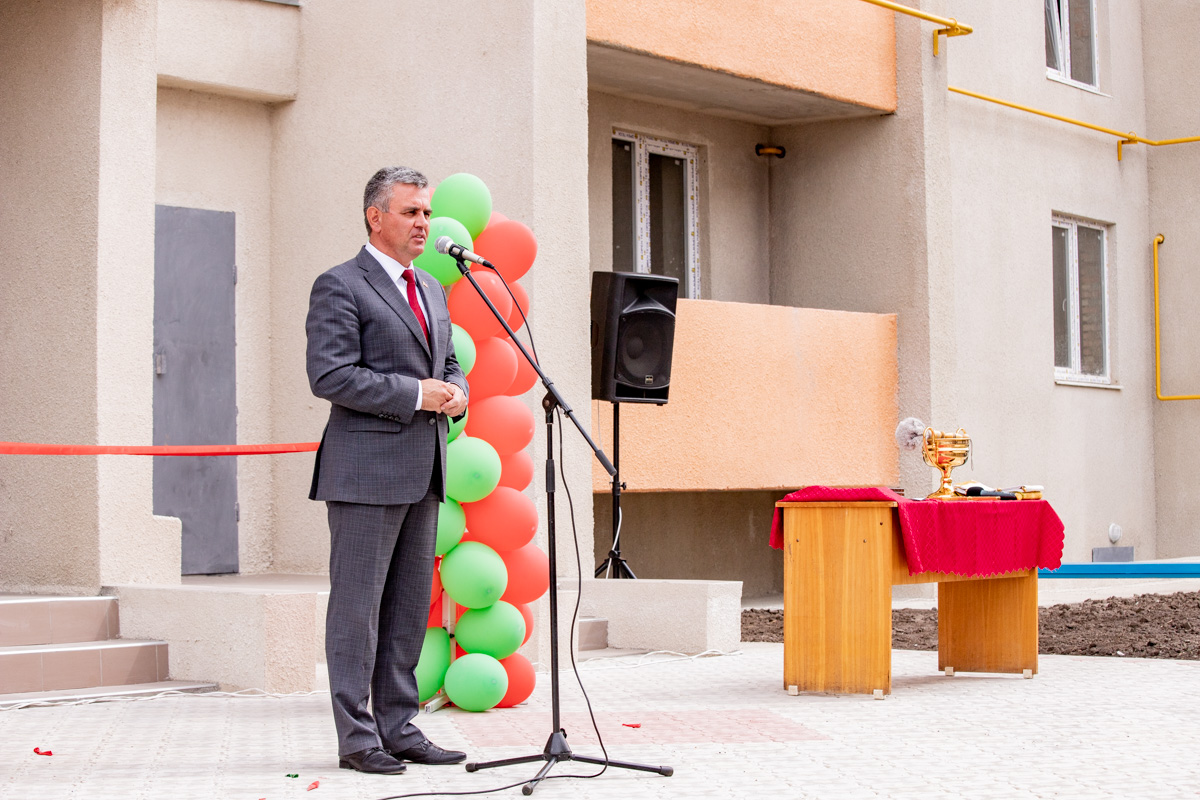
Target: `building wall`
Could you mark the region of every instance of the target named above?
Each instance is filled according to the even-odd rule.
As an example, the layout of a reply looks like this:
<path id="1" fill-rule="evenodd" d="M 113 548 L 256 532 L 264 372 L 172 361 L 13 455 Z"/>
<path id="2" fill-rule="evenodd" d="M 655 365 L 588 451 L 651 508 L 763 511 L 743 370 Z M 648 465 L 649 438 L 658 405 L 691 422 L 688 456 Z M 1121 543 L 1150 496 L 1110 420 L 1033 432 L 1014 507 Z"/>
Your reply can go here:
<path id="1" fill-rule="evenodd" d="M 1126 147 L 1124 161 L 1116 161 L 1116 138 L 959 95 L 949 95 L 953 180 L 948 197 L 954 209 L 955 306 L 944 310 L 954 318 L 957 340 L 956 415 L 937 424 L 963 426 L 973 437 L 973 464 L 956 471 L 956 479 L 974 478 L 993 485 L 1041 483 L 1067 529 L 1065 561 L 1090 561 L 1090 548 L 1108 544 L 1109 523 L 1117 522 L 1125 532 L 1121 545 L 1134 545 L 1138 559 L 1158 556 L 1154 500 L 1151 300 L 1149 266 L 1147 147 Z M 1140 15 L 1136 3 L 1098 3 L 1100 94 L 1046 78 L 1043 9 L 974 1 L 962 4 L 961 15 L 976 26 L 976 34 L 950 42 L 949 84 L 1121 130 L 1146 130 Z M 1109 352 L 1115 389 L 1058 385 L 1054 379 L 1051 215 L 1057 213 L 1108 223 Z"/>
<path id="2" fill-rule="evenodd" d="M 947 93 L 949 83 L 1112 127 L 1159 137 L 1196 135 L 1197 72 L 1191 37 L 1200 21 L 1188 0 L 1098 1 L 1100 94 L 1045 79 L 1041 6 L 958 0 L 951 11 L 977 31 L 942 43 L 942 57 L 930 54 L 931 25 L 850 0 L 728 7 L 659 0 L 647 3 L 471 2 L 453 14 L 459 36 L 479 44 L 468 57 L 433 34 L 428 10 L 382 0 L 364 0 L 352 15 L 330 1 L 296 7 L 245 0 L 72 0 L 0 5 L 0 271 L 0 439 L 74 443 L 147 444 L 152 428 L 153 204 L 159 202 L 234 210 L 238 217 L 238 375 L 241 441 L 310 441 L 319 437 L 328 407 L 311 397 L 305 376 L 303 323 L 311 282 L 323 270 L 354 255 L 364 240 L 359 203 L 364 181 L 381 164 L 410 163 L 437 180 L 460 170 L 478 174 L 492 188 L 497 210 L 532 225 L 542 249 L 527 279 L 542 361 L 586 427 L 591 418 L 587 298 L 591 270 L 609 268 L 611 210 L 607 147 L 614 125 L 701 146 L 704 296 L 710 300 L 897 314 L 897 417 L 915 415 L 938 427 L 964 426 L 976 439 L 975 459 L 955 475 L 995 483 L 1040 482 L 1068 525 L 1067 559 L 1083 561 L 1117 521 L 1140 557 L 1195 554 L 1197 403 L 1155 401 L 1149 242 L 1163 232 L 1163 391 L 1200 394 L 1194 315 L 1198 145 L 1129 148 L 1117 163 L 1113 138 Z M 150 459 L 2 456 L 0 465 L 0 585 L 7 590 L 91 592 L 103 584 L 178 581 L 179 522 L 152 517 Z M 587 91 L 587 41 L 894 112 L 889 116 L 769 127 Z M 1109 228 L 1110 349 L 1118 390 L 1060 386 L 1053 382 L 1049 217 L 1057 212 L 1103 221 Z M 324 508 L 306 500 L 311 455 L 241 460 L 243 569 L 322 573 L 328 560 Z M 684 494 L 660 500 L 677 533 L 708 518 L 754 520 L 752 490 L 686 522 Z M 591 454 L 567 426 L 566 480 L 583 495 L 591 483 Z M 905 454 L 898 479 L 913 495 L 929 490 L 933 471 Z M 752 156 L 761 139 L 788 148 L 783 161 Z M 591 519 L 578 519 L 586 553 L 591 546 Z M 545 452 L 541 425 L 533 452 Z"/>
<path id="3" fill-rule="evenodd" d="M 210 93 L 268 102 L 294 99 L 296 93 L 301 9 L 295 6 L 250 0 L 157 0 L 157 23 L 159 42 L 157 64 L 158 86 L 194 89 Z"/>
<path id="4" fill-rule="evenodd" d="M 677 309 L 669 401 L 665 405 L 621 403 L 621 476 L 631 492 L 671 492 L 785 490 L 812 483 L 894 485 L 897 478 L 893 433 L 896 410 L 895 318 L 891 316 L 681 299 Z M 612 405 L 595 401 L 593 429 L 597 442 L 612 452 Z M 598 467 L 593 470 L 593 491 L 609 492 L 608 475 Z"/>
<path id="5" fill-rule="evenodd" d="M 782 592 L 781 559 L 766 545 L 774 502 L 788 491 L 807 484 L 896 484 L 897 462 L 892 433 L 896 414 L 896 319 L 889 316 L 725 302 L 680 300 L 677 312 L 669 402 L 664 405 L 620 404 L 619 472 L 622 483 L 621 547 L 639 577 L 742 581 L 744 597 Z M 602 561 L 612 542 L 612 483 L 605 471 L 593 468 L 596 559 Z M 593 401 L 593 437 L 611 455 L 615 453 L 612 405 Z"/>
<path id="6" fill-rule="evenodd" d="M 153 428 L 154 195 L 156 17 L 154 0 L 103 0 L 99 138 L 99 215 L 97 265 L 97 382 L 98 442 L 102 444 L 151 443 Z M 150 457 L 98 456 L 101 583 L 178 583 L 180 574 L 181 526 L 176 518 L 155 517 L 152 512 L 153 463 Z"/>
<path id="7" fill-rule="evenodd" d="M 769 261 L 768 246 L 769 217 L 768 160 L 754 155 L 754 144 L 766 141 L 768 128 L 591 91 L 589 98 L 588 194 L 591 266 L 593 270 L 612 270 L 612 217 L 611 142 L 614 129 L 682 142 L 698 147 L 699 218 L 697 224 L 702 293 L 705 298 L 738 302 L 767 303 Z"/>
<path id="8" fill-rule="evenodd" d="M 670 60 L 884 110 L 896 108 L 892 13 L 854 0 L 800 0 L 732 2 L 721 0 L 699 3 L 688 0 L 588 0 L 587 5 L 587 38 L 597 44 L 654 55 Z"/>
<path id="9" fill-rule="evenodd" d="M 1200 320 L 1194 312 L 1195 298 L 1200 296 L 1200 271 L 1197 267 L 1200 243 L 1200 142 L 1146 148 L 1150 193 L 1148 237 L 1161 234 L 1166 238 L 1160 249 L 1160 309 L 1161 391 L 1164 396 L 1200 395 Z M 1155 139 L 1200 136 L 1200 54 L 1194 46 L 1195 31 L 1200 30 L 1200 6 L 1187 0 L 1143 0 L 1142 9 L 1143 53 L 1146 84 L 1146 136 Z M 1154 401 L 1154 444 L 1152 458 L 1142 455 L 1143 470 L 1152 471 L 1157 501 L 1157 554 L 1161 557 L 1196 556 L 1200 551 L 1200 495 L 1195 491 L 1193 478 L 1200 467 L 1200 400 Z M 1150 242 L 1140 242 L 1145 263 L 1152 259 Z M 1153 309 L 1143 306 L 1142 316 L 1150 316 Z"/>
<path id="10" fill-rule="evenodd" d="M 272 108 L 260 103 L 187 90 L 160 88 L 157 94 L 157 137 L 156 202 L 160 204 L 234 212 L 237 279 L 235 290 L 237 419 L 238 442 L 244 443 L 272 442 L 271 351 L 272 328 L 270 286 L 270 244 Z M 270 456 L 239 457 L 238 470 L 239 508 L 239 572 L 262 573 L 272 566 L 274 519 Z"/>
<path id="11" fill-rule="evenodd" d="M 529 293 L 540 361 L 586 425 L 590 379 L 588 355 L 587 170 L 586 63 L 583 6 L 543 0 L 504 3 L 473 2 L 453 12 L 456 35 L 476 44 L 467 55 L 432 32 L 428 8 L 382 0 L 361 3 L 352 16 L 335 3 L 311 3 L 302 8 L 296 101 L 276 111 L 272 156 L 271 258 L 273 438 L 278 441 L 311 441 L 320 437 L 329 405 L 312 397 L 304 371 L 304 322 L 312 280 L 325 269 L 353 257 L 365 240 L 361 209 L 362 188 L 376 168 L 390 164 L 414 165 L 436 182 L 455 172 L 475 173 L 491 188 L 495 209 L 530 226 L 539 240 L 539 259 L 523 282 Z M 278 572 L 324 572 L 327 568 L 328 538 L 323 505 L 307 501 L 312 456 L 276 457 L 273 485 L 277 518 L 273 563 Z M 584 497 L 590 484 L 590 454 L 570 427 L 559 429 L 565 438 L 567 479 Z M 585 552 L 591 549 L 591 519 L 585 515 L 578 522 Z M 541 425 L 533 452 L 544 453 Z M 536 408 L 542 394 L 534 389 L 527 398 Z M 562 551 L 564 572 L 574 564 Z M 542 491 L 532 489 L 539 504 L 545 503 Z M 567 526 L 562 502 L 559 525 Z"/>
<path id="12" fill-rule="evenodd" d="M 913 415 L 932 424 L 947 425 L 956 417 L 952 378 L 957 357 L 953 319 L 940 308 L 954 297 L 955 286 L 949 250 L 950 208 L 944 96 L 929 89 L 944 86 L 945 58 L 935 59 L 930 51 L 929 24 L 905 17 L 896 19 L 898 103 L 895 115 L 777 127 L 771 130 L 772 142 L 786 146 L 787 157 L 770 162 L 771 234 L 770 302 L 776 305 L 897 314 L 897 419 Z M 911 496 L 924 496 L 934 485 L 930 469 L 906 453 L 900 460 L 900 482 Z"/>
<path id="13" fill-rule="evenodd" d="M 767 545 L 775 503 L 782 494 L 777 491 L 722 491 L 651 493 L 622 493 L 621 502 L 620 551 L 629 568 L 641 579 L 725 580 L 742 582 L 742 598 L 759 598 L 783 593 L 783 553 Z M 608 555 L 613 540 L 611 492 L 594 494 L 595 520 L 594 565 L 600 565 Z"/>
<path id="14" fill-rule="evenodd" d="M 0 163 L 0 276 L 0 428 L 6 441 L 92 443 L 97 439 L 96 386 L 96 270 L 98 223 L 101 9 L 96 3 L 74 2 L 55 5 L 5 3 L 0 11 L 0 147 L 4 148 Z M 0 579 L 8 591 L 41 585 L 74 592 L 99 583 L 99 551 L 96 497 L 98 477 L 94 458 L 0 456 Z M 49 151 L 56 154 L 54 160 L 28 156 Z"/>
<path id="15" fill-rule="evenodd" d="M 74 444 L 137 444 L 150 442 L 153 249 L 153 146 L 153 8 L 146 2 L 71 2 L 56 4 L 5 4 L 0 10 L 0 59 L 5 77 L 0 92 L 0 182 L 5 198 L 0 207 L 0 252 L 5 278 L 0 293 L 0 359 L 4 380 L 0 386 L 0 412 L 5 440 Z M 137 458 L 4 456 L 0 484 L 0 583 L 12 591 L 91 593 L 110 580 L 178 578 L 179 522 L 152 517 L 150 460 Z"/>

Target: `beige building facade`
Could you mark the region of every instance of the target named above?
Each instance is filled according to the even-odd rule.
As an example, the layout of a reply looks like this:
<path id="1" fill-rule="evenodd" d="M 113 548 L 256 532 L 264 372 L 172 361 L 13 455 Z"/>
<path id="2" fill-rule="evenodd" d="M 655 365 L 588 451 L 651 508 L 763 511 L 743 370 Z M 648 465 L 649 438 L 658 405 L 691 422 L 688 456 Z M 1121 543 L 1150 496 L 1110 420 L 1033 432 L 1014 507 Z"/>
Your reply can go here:
<path id="1" fill-rule="evenodd" d="M 741 580 L 745 596 L 781 591 L 781 558 L 765 546 L 773 499 L 807 483 L 894 485 L 921 496 L 933 487 L 932 470 L 891 441 L 896 422 L 908 416 L 973 435 L 974 458 L 955 478 L 1042 485 L 1067 526 L 1065 561 L 1087 561 L 1117 523 L 1140 560 L 1200 554 L 1200 499 L 1190 486 L 1200 431 L 1200 401 L 1157 399 L 1152 241 L 1161 232 L 1161 394 L 1200 395 L 1200 322 L 1189 309 L 1200 279 L 1191 262 L 1200 240 L 1200 144 L 1126 145 L 1118 162 L 1116 137 L 948 91 L 952 86 L 1155 140 L 1200 135 L 1199 8 L 1188 0 L 1092 1 L 1085 20 L 1057 1 L 925 0 L 924 11 L 969 22 L 975 32 L 930 43 L 937 25 L 856 0 L 757 2 L 475 0 L 438 8 L 378 0 L 74 0 L 0 4 L 0 440 L 73 444 L 150 444 L 154 427 L 155 205 L 233 213 L 235 221 L 236 442 L 306 442 L 319 438 L 328 408 L 310 395 L 304 371 L 304 319 L 311 280 L 361 247 L 360 191 L 378 165 L 408 163 L 436 180 L 470 171 L 490 186 L 496 209 L 531 226 L 540 242 L 537 263 L 525 279 L 541 361 L 582 420 L 610 448 L 612 407 L 590 400 L 590 273 L 613 268 L 623 187 L 614 177 L 614 146 L 674 159 L 684 179 L 687 241 L 670 403 L 622 407 L 623 551 L 642 578 Z M 189 625 L 209 638 L 174 660 L 182 677 L 302 689 L 320 652 L 320 592 L 284 597 L 181 578 L 180 521 L 153 513 L 153 463 L 143 456 L 0 456 L 0 593 L 120 594 L 132 633 L 185 641 Z M 323 575 L 329 549 L 323 507 L 306 499 L 311 455 L 239 457 L 237 563 L 242 576 Z M 585 575 L 608 548 L 612 526 L 609 489 L 578 436 L 560 429 Z M 559 493 L 560 570 L 576 573 L 567 503 Z M 288 667 L 272 665 L 265 651 L 287 651 Z M 540 424 L 532 449 L 539 464 L 546 447 Z M 545 494 L 535 480 L 534 496 L 545 526 Z M 219 659 L 247 641 L 256 654 Z M 782 148 L 784 157 L 756 153 L 757 144 Z M 225 614 L 246 625 L 213 626 Z"/>

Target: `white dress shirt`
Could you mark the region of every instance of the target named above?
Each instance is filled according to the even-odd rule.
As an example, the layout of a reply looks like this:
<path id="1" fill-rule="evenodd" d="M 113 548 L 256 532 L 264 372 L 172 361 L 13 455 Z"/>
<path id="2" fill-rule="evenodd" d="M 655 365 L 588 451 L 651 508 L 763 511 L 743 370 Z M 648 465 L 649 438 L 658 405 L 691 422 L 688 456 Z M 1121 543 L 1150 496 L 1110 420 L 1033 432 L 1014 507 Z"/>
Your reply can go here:
<path id="1" fill-rule="evenodd" d="M 381 265 L 396 285 L 403 297 L 407 300 L 408 295 L 407 288 L 407 281 L 402 273 L 411 267 L 402 264 L 379 250 L 368 242 L 365 246 L 368 251 Z M 429 326 L 429 315 L 423 299 L 422 293 L 419 288 L 414 292 L 419 306 Z M 421 410 L 422 395 L 418 391 L 416 410 Z M 416 279 L 414 270 L 414 280 Z"/>

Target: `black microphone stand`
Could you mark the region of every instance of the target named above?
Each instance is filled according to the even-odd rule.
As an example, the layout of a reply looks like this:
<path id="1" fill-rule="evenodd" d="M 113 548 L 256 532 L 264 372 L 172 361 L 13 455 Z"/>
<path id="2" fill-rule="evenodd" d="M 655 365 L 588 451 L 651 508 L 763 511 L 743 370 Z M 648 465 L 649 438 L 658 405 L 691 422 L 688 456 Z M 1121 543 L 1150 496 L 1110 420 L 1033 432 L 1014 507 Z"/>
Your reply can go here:
<path id="1" fill-rule="evenodd" d="M 578 755 L 572 751 L 566 741 L 567 734 L 561 725 L 558 656 L 558 620 L 555 515 L 555 467 L 553 453 L 554 411 L 559 407 L 572 422 L 609 475 L 616 476 L 616 469 L 582 426 L 554 384 L 521 342 L 507 322 L 481 288 L 461 256 L 455 256 L 460 272 L 473 286 L 538 375 L 547 393 L 541 402 L 546 414 L 547 444 L 546 475 L 548 553 L 550 585 L 549 595 L 550 613 L 550 665 L 552 700 L 552 730 L 542 753 L 481 763 L 469 762 L 464 767 L 469 772 L 497 767 L 546 761 L 537 775 L 522 787 L 522 793 L 527 796 L 532 794 L 538 783 L 543 780 L 558 762 L 571 761 L 657 773 L 668 777 L 674 773 L 671 766 L 651 766 Z"/>

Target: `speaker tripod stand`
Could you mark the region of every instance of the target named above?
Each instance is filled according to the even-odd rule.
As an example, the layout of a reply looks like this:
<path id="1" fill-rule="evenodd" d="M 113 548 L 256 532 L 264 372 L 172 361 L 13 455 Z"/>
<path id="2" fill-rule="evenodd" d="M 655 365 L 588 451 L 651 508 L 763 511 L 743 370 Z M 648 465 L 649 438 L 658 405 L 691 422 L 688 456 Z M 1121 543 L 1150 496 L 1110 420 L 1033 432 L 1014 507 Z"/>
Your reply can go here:
<path id="1" fill-rule="evenodd" d="M 614 578 L 636 579 L 637 577 L 627 563 L 621 556 L 620 547 L 620 532 L 622 520 L 621 509 L 621 493 L 626 485 L 620 481 L 619 474 L 620 427 L 620 402 L 613 402 L 613 455 L 612 462 L 615 470 L 611 475 L 613 500 L 612 521 L 612 546 L 606 557 L 595 570 L 594 577 L 598 578 L 604 576 Z"/>
<path id="2" fill-rule="evenodd" d="M 545 761 L 542 769 L 521 788 L 524 795 L 531 795 L 538 784 L 547 777 L 556 764 L 566 761 L 576 761 L 596 765 L 656 773 L 668 777 L 674 773 L 671 766 L 652 766 L 579 755 L 572 751 L 566 741 L 567 735 L 561 724 L 558 646 L 558 616 L 555 508 L 554 417 L 559 408 L 574 425 L 610 476 L 616 476 L 616 469 L 585 430 L 546 373 L 518 339 L 506 320 L 483 291 L 461 257 L 457 257 L 458 267 L 503 326 L 508 335 L 537 373 L 547 393 L 541 404 L 545 410 L 547 449 L 545 476 L 546 485 L 549 576 L 551 706 L 552 710 L 552 730 L 542 752 L 524 756 L 481 763 L 469 762 L 464 766 L 468 772 L 498 767 Z"/>

